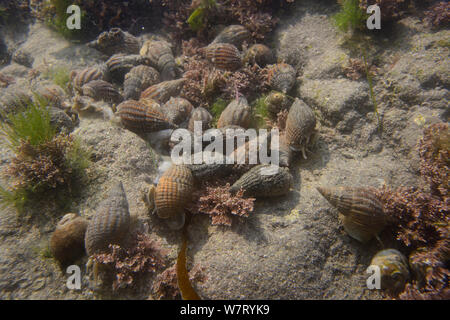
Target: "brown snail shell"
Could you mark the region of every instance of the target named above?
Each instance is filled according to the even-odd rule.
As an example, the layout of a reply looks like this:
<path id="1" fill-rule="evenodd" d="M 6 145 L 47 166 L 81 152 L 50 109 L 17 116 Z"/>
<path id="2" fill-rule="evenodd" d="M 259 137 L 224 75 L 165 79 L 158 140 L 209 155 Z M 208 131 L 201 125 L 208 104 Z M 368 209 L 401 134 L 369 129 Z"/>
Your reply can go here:
<path id="1" fill-rule="evenodd" d="M 106 61 L 106 65 L 108 69 L 108 71 L 112 78 L 120 83 L 122 83 L 126 74 L 134 67 L 139 65 L 146 64 L 147 60 L 143 57 L 137 54 L 131 55 L 124 54 L 116 54 L 111 57 Z"/>
<path id="2" fill-rule="evenodd" d="M 143 45 L 140 51 L 140 55 L 149 59 L 151 65 L 157 69 L 161 74 L 161 78 L 163 81 L 174 80 L 176 77 L 176 68 L 175 59 L 172 52 L 171 46 L 168 42 L 164 41 L 152 40 L 147 40 Z"/>
<path id="3" fill-rule="evenodd" d="M 195 180 L 199 183 L 203 181 L 208 181 L 219 178 L 224 177 L 230 174 L 233 166 L 227 163 L 226 158 L 223 154 L 219 154 L 208 151 L 202 151 L 202 163 L 194 163 L 194 159 L 195 155 L 192 156 L 193 158 L 192 164 L 188 164 L 187 167 L 190 169 Z M 221 159 L 215 163 L 217 161 L 205 161 L 208 159 L 217 159 L 217 158 Z"/>
<path id="4" fill-rule="evenodd" d="M 290 167 L 292 161 L 292 157 L 293 157 L 292 151 L 287 144 L 284 135 L 281 135 L 279 139 L 279 150 L 278 148 L 279 156 L 279 165 L 282 167 Z"/>
<path id="5" fill-rule="evenodd" d="M 124 98 L 127 100 L 131 99 L 138 100 L 143 90 L 151 86 L 160 82 L 160 76 L 157 70 L 152 67 L 143 65 L 133 67 L 125 76 L 124 85 Z"/>
<path id="6" fill-rule="evenodd" d="M 287 110 L 290 108 L 292 100 L 285 94 L 281 92 L 275 91 L 271 91 L 265 100 L 266 106 L 267 104 L 267 109 L 272 119 L 276 119 L 279 112 L 283 110 Z"/>
<path id="7" fill-rule="evenodd" d="M 88 46 L 97 50 L 109 56 L 117 53 L 132 54 L 138 54 L 139 52 L 141 43 L 139 39 L 127 32 L 122 31 L 120 28 L 112 28 L 111 30 L 103 32 L 99 35 L 97 39 L 88 43 Z"/>
<path id="8" fill-rule="evenodd" d="M 50 239 L 50 250 L 53 256 L 58 262 L 64 268 L 73 263 L 85 254 L 84 241 L 86 231 L 88 223 L 85 219 L 74 213 L 68 213 L 58 223 Z"/>
<path id="9" fill-rule="evenodd" d="M 289 111 L 286 122 L 286 142 L 290 148 L 294 151 L 301 151 L 305 160 L 306 158 L 305 150 L 312 137 L 315 134 L 316 118 L 314 113 L 310 107 L 300 99 L 296 98 L 294 102 Z"/>
<path id="10" fill-rule="evenodd" d="M 285 195 L 289 192 L 293 184 L 293 178 L 288 169 L 289 168 L 275 166 L 270 164 L 262 164 L 252 168 L 241 176 L 230 188 L 230 193 L 235 193 L 241 189 L 245 190 L 243 195 L 257 198 L 262 197 L 272 197 Z"/>
<path id="11" fill-rule="evenodd" d="M 191 200 L 194 183 L 194 178 L 189 168 L 184 165 L 173 165 L 163 174 L 158 182 L 155 192 L 155 200 L 156 212 L 158 216 L 163 219 L 174 219 L 179 222 L 184 224 L 184 209 L 187 204 Z M 176 227 L 183 227 L 179 225 Z M 173 225 L 174 228 L 177 225 Z"/>
<path id="12" fill-rule="evenodd" d="M 250 121 L 251 109 L 245 97 L 240 97 L 232 101 L 228 105 L 223 111 L 219 118 L 217 124 L 217 128 L 224 127 L 230 125 L 236 125 L 245 128 L 249 128 Z"/>
<path id="13" fill-rule="evenodd" d="M 174 128 L 174 125 L 170 123 L 161 110 L 159 104 L 154 101 L 148 100 L 146 102 L 131 100 L 127 100 L 118 105 L 117 110 L 118 117 L 120 116 L 122 124 L 129 130 L 138 134 L 153 132 L 166 129 Z"/>
<path id="14" fill-rule="evenodd" d="M 119 103 L 124 100 L 119 92 L 111 83 L 101 80 L 95 80 L 83 85 L 82 90 L 83 95 L 93 98 L 96 101 L 102 100 L 111 103 Z"/>
<path id="15" fill-rule="evenodd" d="M 363 243 L 369 241 L 372 237 L 377 235 L 387 224 L 387 218 L 383 210 L 383 205 L 378 196 L 375 189 L 370 187 L 335 187 L 331 188 L 321 187 L 316 188 L 325 198 L 331 204 L 338 210 L 341 216 L 344 227 L 347 233 L 353 238 Z"/>
<path id="16" fill-rule="evenodd" d="M 252 64 L 256 64 L 262 67 L 266 66 L 266 65 L 275 63 L 275 56 L 272 50 L 268 47 L 262 44 L 254 44 L 247 50 L 245 54 L 244 61 Z"/>
<path id="17" fill-rule="evenodd" d="M 56 85 L 49 85 L 47 86 L 38 88 L 37 91 L 38 96 L 42 97 L 43 98 L 47 101 L 49 105 L 54 107 L 64 109 L 64 101 L 66 98 L 66 93 L 60 86 Z"/>
<path id="18" fill-rule="evenodd" d="M 178 96 L 182 88 L 185 81 L 184 79 L 178 79 L 176 80 L 164 81 L 160 83 L 153 85 L 149 87 L 141 93 L 140 99 L 146 99 L 148 98 L 154 100 L 159 103 L 164 103 L 168 101 L 172 97 Z"/>
<path id="19" fill-rule="evenodd" d="M 279 63 L 269 67 L 268 72 L 268 80 L 269 84 L 272 88 L 272 89 L 286 93 L 291 90 L 295 83 L 296 79 L 296 72 L 294 68 L 288 64 L 284 63 Z"/>
<path id="20" fill-rule="evenodd" d="M 87 67 L 79 71 L 72 71 L 71 75 L 73 88 L 81 94 L 83 85 L 84 85 L 94 80 L 106 80 L 106 66 L 103 67 L 99 66 L 95 66 L 91 67 Z"/>
<path id="21" fill-rule="evenodd" d="M 251 38 L 251 34 L 244 26 L 240 25 L 230 25 L 223 29 L 216 37 L 212 42 L 212 44 L 221 43 L 226 43 L 231 44 L 238 48 L 241 48 L 244 41 L 249 42 Z"/>
<path id="22" fill-rule="evenodd" d="M 175 124 L 179 125 L 187 120 L 192 112 L 193 108 L 192 104 L 187 100 L 183 98 L 177 97 L 176 98 L 172 97 L 162 107 L 163 110 L 167 117 L 169 121 Z"/>
<path id="23" fill-rule="evenodd" d="M 201 121 L 202 123 L 202 130 L 205 131 L 209 129 L 213 117 L 212 116 L 209 112 L 209 111 L 202 107 L 196 107 L 192 112 L 189 121 L 188 127 L 189 131 L 194 132 L 194 122 L 197 121 Z"/>
<path id="24" fill-rule="evenodd" d="M 240 53 L 238 49 L 234 45 L 226 43 L 214 43 L 205 48 L 206 58 L 212 62 L 216 68 L 230 71 L 234 71 L 242 67 L 242 62 Z"/>
<path id="25" fill-rule="evenodd" d="M 130 225 L 130 217 L 126 195 L 121 182 L 117 182 L 110 191 L 108 198 L 99 204 L 99 208 L 90 221 L 88 225 L 85 237 L 85 246 L 87 254 L 90 256 L 95 253 L 101 253 L 108 249 L 109 244 L 120 244 L 120 243 L 128 233 Z"/>
<path id="26" fill-rule="evenodd" d="M 408 266 L 408 262 L 406 258 L 402 253 L 395 249 L 386 249 L 377 253 L 372 259 L 370 265 L 377 265 L 380 269 L 380 273 L 381 277 L 380 281 L 381 289 L 386 289 L 391 291 L 395 293 L 400 293 L 404 288 L 410 277 L 410 274 Z"/>

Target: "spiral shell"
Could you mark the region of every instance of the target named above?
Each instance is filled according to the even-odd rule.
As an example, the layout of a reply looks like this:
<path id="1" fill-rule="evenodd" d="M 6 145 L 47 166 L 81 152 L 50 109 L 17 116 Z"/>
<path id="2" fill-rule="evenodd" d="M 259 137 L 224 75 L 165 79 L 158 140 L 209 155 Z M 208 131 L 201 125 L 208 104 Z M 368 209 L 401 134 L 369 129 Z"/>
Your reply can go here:
<path id="1" fill-rule="evenodd" d="M 164 81 L 160 83 L 153 85 L 149 87 L 141 93 L 141 99 L 150 99 L 154 100 L 159 103 L 164 103 L 168 101 L 171 97 L 178 96 L 182 88 L 185 81 L 184 79 L 178 79 L 176 80 Z"/>
<path id="2" fill-rule="evenodd" d="M 223 154 L 219 154 L 208 151 L 202 151 L 201 155 L 203 162 L 198 164 L 194 163 L 196 155 L 195 153 L 192 157 L 193 159 L 192 164 L 188 164 L 187 167 L 190 169 L 195 180 L 199 183 L 203 181 L 211 180 L 227 176 L 227 175 L 231 174 L 232 169 L 232 165 L 227 164 L 226 158 Z"/>
<path id="3" fill-rule="evenodd" d="M 268 112 L 272 119 L 276 119 L 279 112 L 283 110 L 288 110 L 291 104 L 291 99 L 285 94 L 281 92 L 275 91 L 271 91 L 265 100 L 267 107 Z"/>
<path id="4" fill-rule="evenodd" d="M 244 61 L 252 64 L 256 64 L 262 67 L 266 66 L 266 65 L 275 63 L 275 56 L 272 50 L 268 47 L 262 44 L 254 44 L 247 50 L 244 57 Z"/>
<path id="5" fill-rule="evenodd" d="M 161 77 L 163 81 L 172 80 L 176 78 L 176 68 L 175 59 L 172 52 L 170 44 L 166 41 L 148 40 L 143 45 L 140 51 L 140 55 L 145 57 L 149 59 L 151 65 L 157 69 L 161 73 Z"/>
<path id="6" fill-rule="evenodd" d="M 315 115 L 311 108 L 307 105 L 300 99 L 296 98 L 294 102 L 289 111 L 286 122 L 286 142 L 290 148 L 294 151 L 301 151 L 305 160 L 306 158 L 305 150 L 312 137 L 315 133 L 316 119 Z"/>
<path id="7" fill-rule="evenodd" d="M 99 204 L 99 208 L 90 221 L 87 228 L 85 238 L 85 245 L 86 251 L 89 256 L 95 253 L 105 252 L 110 244 L 120 244 L 120 243 L 128 233 L 130 225 L 130 218 L 127 198 L 122 183 L 118 182 L 110 190 L 108 198 Z"/>
<path id="8" fill-rule="evenodd" d="M 94 80 L 105 80 L 106 78 L 105 74 L 106 72 L 106 67 L 94 66 L 92 67 L 88 67 L 79 71 L 72 71 L 71 75 L 73 88 L 78 92 L 81 93 L 83 85 L 84 85 Z"/>
<path id="9" fill-rule="evenodd" d="M 176 219 L 181 216 L 184 217 L 184 209 L 186 205 L 191 200 L 194 182 L 193 176 L 189 168 L 184 165 L 172 165 L 161 177 L 157 185 L 155 192 L 155 203 L 157 216 L 164 219 Z"/>
<path id="10" fill-rule="evenodd" d="M 97 50 L 109 56 L 117 53 L 132 54 L 138 54 L 139 52 L 141 43 L 140 40 L 129 33 L 123 31 L 119 28 L 113 28 L 109 31 L 106 31 L 101 33 L 96 40 L 89 42 L 88 46 Z"/>
<path id="11" fill-rule="evenodd" d="M 387 224 L 387 218 L 383 210 L 383 205 L 378 196 L 374 188 L 368 187 L 361 187 L 357 188 L 349 187 L 334 187 L 332 188 L 320 187 L 316 189 L 325 197 L 325 199 L 339 211 L 346 232 L 353 238 L 363 243 L 368 241 L 374 236 L 381 232 Z"/>
<path id="12" fill-rule="evenodd" d="M 235 193 L 242 188 L 244 191 L 244 195 L 257 198 L 260 197 L 272 197 L 285 195 L 289 192 L 293 184 L 293 178 L 288 169 L 289 168 L 275 166 L 270 164 L 262 164 L 254 167 L 240 177 L 230 188 L 230 193 Z"/>
<path id="13" fill-rule="evenodd" d="M 279 152 L 279 165 L 282 167 L 290 167 L 292 161 L 292 157 L 293 157 L 292 151 L 287 144 L 285 138 L 284 134 L 283 136 L 280 136 L 278 152 Z"/>
<path id="14" fill-rule="evenodd" d="M 210 60 L 217 68 L 225 70 L 234 71 L 238 69 L 242 66 L 242 62 L 240 53 L 238 49 L 234 45 L 225 43 L 214 43 L 216 44 L 211 44 L 207 47 L 205 49 L 206 58 Z"/>
<path id="15" fill-rule="evenodd" d="M 166 129 L 174 128 L 174 125 L 170 123 L 161 110 L 159 104 L 154 101 L 148 100 L 146 102 L 131 100 L 127 100 L 118 105 L 117 110 L 118 117 L 120 116 L 122 124 L 129 130 L 138 134 L 153 132 Z"/>
<path id="16" fill-rule="evenodd" d="M 240 97 L 240 98 L 233 100 L 223 111 L 219 118 L 217 124 L 217 128 L 224 127 L 230 125 L 236 125 L 244 128 L 248 128 L 250 121 L 251 109 L 245 97 Z"/>
<path id="17" fill-rule="evenodd" d="M 171 122 L 178 125 L 187 120 L 192 112 L 193 108 L 192 104 L 188 100 L 179 97 L 175 98 L 172 97 L 164 104 L 162 108 L 168 119 Z"/>
<path id="18" fill-rule="evenodd" d="M 404 288 L 406 284 L 410 277 L 410 274 L 408 266 L 408 262 L 406 258 L 402 253 L 397 250 L 393 249 L 386 249 L 377 253 L 372 259 L 370 265 L 377 265 L 380 269 L 381 278 L 380 281 L 381 289 L 386 289 L 396 293 L 400 293 Z"/>
<path id="19" fill-rule="evenodd" d="M 124 85 L 124 97 L 126 100 L 131 99 L 138 100 L 143 90 L 151 86 L 160 82 L 160 76 L 157 70 L 152 67 L 143 65 L 133 67 L 125 76 Z"/>
<path id="20" fill-rule="evenodd" d="M 95 80 L 86 84 L 82 87 L 82 91 L 83 95 L 93 98 L 96 101 L 102 100 L 111 103 L 120 103 L 123 99 L 123 98 L 115 87 L 111 83 L 101 80 Z"/>
<path id="21" fill-rule="evenodd" d="M 226 43 L 231 44 L 238 48 L 241 48 L 244 41 L 249 42 L 251 38 L 250 32 L 244 27 L 240 25 L 230 25 L 221 31 L 216 37 L 211 44 L 222 43 Z"/>
<path id="22" fill-rule="evenodd" d="M 147 60 L 143 57 L 139 55 L 115 54 L 106 61 L 106 65 L 109 73 L 113 79 L 121 83 L 124 79 L 125 75 L 134 67 L 142 64 L 146 64 Z"/>
<path id="23" fill-rule="evenodd" d="M 52 234 L 50 241 L 50 251 L 52 255 L 59 263 L 64 268 L 73 263 L 85 254 L 84 241 L 86 231 L 88 223 L 85 219 L 73 213 L 68 213 L 58 223 L 56 229 Z"/>
<path id="24" fill-rule="evenodd" d="M 213 117 L 212 116 L 209 112 L 209 111 L 202 107 L 196 107 L 192 112 L 189 121 L 188 127 L 189 131 L 194 132 L 194 122 L 197 121 L 201 121 L 202 123 L 202 130 L 205 131 L 209 129 Z"/>
<path id="25" fill-rule="evenodd" d="M 296 73 L 295 69 L 291 66 L 285 63 L 280 63 L 271 66 L 268 70 L 268 80 L 269 84 L 272 88 L 272 89 L 286 93 L 291 90 L 296 80 Z"/>
<path id="26" fill-rule="evenodd" d="M 37 95 L 43 98 L 47 101 L 49 105 L 58 108 L 63 108 L 64 102 L 66 98 L 66 94 L 65 92 L 60 86 L 56 85 L 50 85 L 46 86 L 37 88 Z"/>

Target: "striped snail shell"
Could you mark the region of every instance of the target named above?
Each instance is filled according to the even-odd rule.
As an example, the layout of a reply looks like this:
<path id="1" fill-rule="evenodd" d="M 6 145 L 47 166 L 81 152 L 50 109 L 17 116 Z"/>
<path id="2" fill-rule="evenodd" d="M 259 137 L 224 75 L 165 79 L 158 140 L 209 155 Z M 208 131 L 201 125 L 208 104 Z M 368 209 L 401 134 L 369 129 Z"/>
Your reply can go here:
<path id="1" fill-rule="evenodd" d="M 103 32 L 94 40 L 89 43 L 88 42 L 88 46 L 97 50 L 109 56 L 117 53 L 132 54 L 138 54 L 139 52 L 141 43 L 139 39 L 127 32 L 122 31 L 120 28 L 112 28 L 111 30 Z"/>
<path id="2" fill-rule="evenodd" d="M 266 103 L 268 112 L 272 119 L 276 119 L 279 112 L 283 110 L 288 110 L 291 104 L 291 99 L 285 94 L 281 92 L 275 91 L 271 91 L 267 97 L 266 96 L 265 103 Z"/>
<path id="3" fill-rule="evenodd" d="M 137 54 L 131 55 L 124 54 L 120 53 L 121 54 L 116 54 L 109 58 L 106 62 L 107 69 L 112 78 L 120 83 L 122 83 L 126 74 L 134 67 L 139 65 L 146 64 L 147 60 L 143 57 Z"/>
<path id="4" fill-rule="evenodd" d="M 119 103 L 124 100 L 119 92 L 111 83 L 101 80 L 95 80 L 83 85 L 82 90 L 83 95 L 93 98 L 96 101 L 102 100 L 111 103 Z"/>
<path id="5" fill-rule="evenodd" d="M 71 72 L 71 77 L 73 87 L 78 93 L 82 93 L 82 86 L 94 80 L 106 80 L 106 66 L 91 66 L 93 67 L 88 67 L 78 71 L 75 70 Z"/>
<path id="6" fill-rule="evenodd" d="M 192 112 L 189 121 L 188 127 L 189 131 L 194 132 L 194 122 L 197 121 L 201 121 L 202 123 L 202 131 L 205 131 L 209 129 L 213 117 L 212 116 L 209 112 L 209 111 L 202 107 L 196 107 Z"/>
<path id="7" fill-rule="evenodd" d="M 124 97 L 126 100 L 131 99 L 138 100 L 143 90 L 151 86 L 160 82 L 160 76 L 157 70 L 152 67 L 144 65 L 134 66 L 125 76 L 124 85 Z"/>
<path id="8" fill-rule="evenodd" d="M 306 160 L 306 155 L 305 151 L 307 146 L 310 141 L 312 136 L 315 134 L 316 118 L 314 113 L 310 107 L 300 99 L 296 98 L 294 102 L 289 111 L 286 122 L 286 142 L 290 148 L 294 151 L 301 151 Z"/>
<path id="9" fill-rule="evenodd" d="M 245 97 L 240 97 L 232 101 L 228 105 L 223 111 L 219 118 L 217 124 L 217 128 L 224 127 L 228 125 L 236 125 L 245 128 L 249 128 L 250 121 L 251 109 Z"/>
<path id="10" fill-rule="evenodd" d="M 268 80 L 269 84 L 272 88 L 272 89 L 286 93 L 291 90 L 295 83 L 296 79 L 296 72 L 294 68 L 288 64 L 284 63 L 279 63 L 269 67 L 268 72 Z"/>
<path id="11" fill-rule="evenodd" d="M 204 49 L 207 59 L 211 61 L 217 68 L 230 71 L 234 71 L 242 67 L 242 61 L 240 53 L 238 49 L 234 45 L 226 43 L 213 43 L 208 46 Z"/>
<path id="12" fill-rule="evenodd" d="M 174 128 L 174 125 L 169 122 L 167 118 L 163 113 L 158 103 L 154 101 L 148 100 L 144 102 L 132 100 L 127 100 L 117 106 L 117 113 L 121 120 L 121 121 L 125 128 L 137 134 L 153 132 L 166 129 Z"/>
<path id="13" fill-rule="evenodd" d="M 293 184 L 293 178 L 289 171 L 289 169 L 284 167 L 280 167 L 270 164 L 262 164 L 254 167 L 240 177 L 230 188 L 230 193 L 235 193 L 241 189 L 244 189 L 244 195 L 257 198 L 262 197 L 272 197 L 285 195 L 289 192 Z"/>
<path id="14" fill-rule="evenodd" d="M 251 34 L 244 26 L 240 25 L 230 25 L 223 29 L 216 37 L 212 42 L 212 44 L 221 43 L 226 43 L 231 44 L 238 48 L 241 48 L 244 41 L 249 42 L 251 38 Z"/>
<path id="15" fill-rule="evenodd" d="M 382 231 L 388 222 L 387 218 L 383 210 L 383 205 L 377 194 L 375 189 L 370 187 L 334 187 L 330 188 L 322 187 L 318 187 L 317 189 L 325 199 L 339 211 L 346 232 L 353 238 L 363 243 L 368 241 Z"/>
<path id="16" fill-rule="evenodd" d="M 45 99 L 48 103 L 51 106 L 64 109 L 63 104 L 64 106 L 64 101 L 66 98 L 66 93 L 60 86 L 56 85 L 50 85 L 43 87 L 39 87 L 37 90 L 37 94 L 41 97 Z"/>
<path id="17" fill-rule="evenodd" d="M 128 233 L 130 225 L 130 216 L 128 207 L 128 203 L 122 183 L 118 182 L 110 190 L 108 198 L 101 202 L 98 209 L 91 220 L 90 220 L 86 231 L 85 240 L 85 246 L 87 254 L 90 256 L 95 253 L 101 253 L 108 249 L 109 244 L 120 244 L 120 243 Z"/>
<path id="18" fill-rule="evenodd" d="M 396 293 L 400 293 L 404 288 L 410 277 L 410 274 L 408 266 L 408 262 L 406 258 L 402 253 L 395 249 L 386 249 L 377 253 L 372 259 L 370 265 L 377 265 L 380 269 L 381 278 L 380 281 L 381 289 L 386 289 Z"/>
<path id="19" fill-rule="evenodd" d="M 244 57 L 244 61 L 252 64 L 256 64 L 262 67 L 266 66 L 266 65 L 275 63 L 275 56 L 272 50 L 268 47 L 262 44 L 254 44 L 247 50 Z"/>
<path id="20" fill-rule="evenodd" d="M 164 81 L 160 83 L 153 85 L 149 87 L 141 93 L 141 99 L 146 99 L 148 98 L 156 101 L 159 103 L 164 103 L 168 101 L 171 97 L 178 96 L 182 89 L 185 81 L 184 79 L 178 79 L 176 80 Z"/>
<path id="21" fill-rule="evenodd" d="M 171 46 L 168 42 L 164 41 L 152 40 L 147 40 L 143 45 L 140 51 L 140 55 L 149 59 L 151 65 L 157 69 L 161 74 L 161 78 L 163 81 L 174 80 L 176 77 L 176 68 L 175 59 L 172 52 Z"/>
<path id="22" fill-rule="evenodd" d="M 177 97 L 176 98 L 172 97 L 162 107 L 163 110 L 167 117 L 169 121 L 177 125 L 179 125 L 184 122 L 188 119 L 193 109 L 192 104 L 187 100 L 183 98 Z"/>

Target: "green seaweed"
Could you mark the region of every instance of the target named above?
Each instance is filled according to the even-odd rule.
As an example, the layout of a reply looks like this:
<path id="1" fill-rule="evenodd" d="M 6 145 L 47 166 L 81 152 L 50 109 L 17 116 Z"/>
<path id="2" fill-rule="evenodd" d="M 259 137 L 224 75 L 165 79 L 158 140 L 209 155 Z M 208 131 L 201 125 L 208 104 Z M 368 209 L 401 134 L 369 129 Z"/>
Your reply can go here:
<path id="1" fill-rule="evenodd" d="M 54 11 L 54 15 L 50 16 L 47 20 L 47 24 L 52 28 L 62 35 L 65 39 L 81 39 L 88 31 L 86 26 L 84 22 L 86 17 L 85 11 L 81 10 L 81 20 L 82 24 L 81 29 L 69 29 L 67 26 L 67 20 L 72 15 L 67 13 L 67 9 L 70 5 L 74 4 L 74 0 L 50 0 L 50 5 Z"/>
<path id="2" fill-rule="evenodd" d="M 217 6 L 217 4 L 215 0 L 202 0 L 200 4 L 192 13 L 187 20 L 187 22 L 192 30 L 194 31 L 198 31 L 206 27 L 207 22 L 207 18 L 208 12 Z"/>
<path id="3" fill-rule="evenodd" d="M 216 125 L 219 118 L 223 111 L 227 106 L 229 102 L 221 98 L 219 98 L 211 105 L 210 110 L 213 117 L 212 124 L 214 126 Z"/>
<path id="4" fill-rule="evenodd" d="M 382 122 L 380 118 L 380 115 L 378 111 L 378 106 L 374 92 L 373 85 L 373 81 L 372 74 L 369 69 L 366 52 L 367 51 L 363 50 L 363 60 L 365 68 L 366 75 L 369 87 L 369 93 L 372 103 L 374 107 L 374 111 L 377 118 L 378 127 L 380 134 L 382 131 Z"/>
<path id="5" fill-rule="evenodd" d="M 267 95 L 263 95 L 255 100 L 251 105 L 252 109 L 252 118 L 253 126 L 257 128 L 262 128 L 266 126 L 266 119 L 270 117 L 269 116 L 268 107 L 266 101 Z"/>
<path id="6" fill-rule="evenodd" d="M 49 69 L 45 72 L 43 73 L 43 77 L 50 80 L 55 84 L 59 86 L 65 90 L 67 92 L 69 92 L 70 78 L 70 73 L 68 68 L 64 66 L 56 66 Z"/>
<path id="7" fill-rule="evenodd" d="M 341 4 L 341 11 L 334 15 L 333 18 L 336 26 L 342 31 L 347 31 L 350 29 L 354 30 L 361 29 L 365 28 L 365 22 L 367 18 L 367 14 L 359 7 L 359 0 L 344 0 Z"/>

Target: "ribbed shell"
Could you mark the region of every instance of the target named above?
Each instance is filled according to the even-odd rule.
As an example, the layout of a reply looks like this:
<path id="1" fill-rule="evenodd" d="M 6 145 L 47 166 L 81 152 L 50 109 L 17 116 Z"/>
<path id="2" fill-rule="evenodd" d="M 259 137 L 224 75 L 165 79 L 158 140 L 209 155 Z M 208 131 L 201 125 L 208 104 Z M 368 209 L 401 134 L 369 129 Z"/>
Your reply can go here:
<path id="1" fill-rule="evenodd" d="M 178 125 L 187 120 L 192 112 L 193 108 L 192 104 L 188 100 L 179 97 L 175 98 L 171 97 L 162 107 L 162 108 L 168 119 L 171 122 Z"/>
<path id="2" fill-rule="evenodd" d="M 383 211 L 383 205 L 373 188 L 367 187 L 361 187 L 357 188 L 349 187 L 334 187 L 332 188 L 320 187 L 316 189 L 326 198 L 328 202 L 336 208 L 342 216 L 342 221 L 345 229 L 350 236 L 361 242 L 366 242 L 381 231 L 387 223 L 386 215 Z"/>
<path id="3" fill-rule="evenodd" d="M 292 151 L 287 144 L 285 140 L 285 136 L 280 136 L 279 144 L 279 148 L 278 153 L 279 151 L 279 165 L 282 167 L 290 167 L 292 159 Z"/>
<path id="4" fill-rule="evenodd" d="M 161 73 L 161 77 L 163 81 L 173 80 L 176 76 L 176 68 L 175 59 L 172 52 L 171 47 L 169 43 L 165 41 L 151 40 L 147 40 L 143 45 L 140 51 L 141 56 L 143 56 L 149 59 L 151 65 L 157 69 Z"/>
<path id="5" fill-rule="evenodd" d="M 125 76 L 124 85 L 124 97 L 126 100 L 131 99 L 138 100 L 143 90 L 151 86 L 160 82 L 160 77 L 159 73 L 155 68 L 148 66 L 142 65 L 133 67 Z"/>
<path id="6" fill-rule="evenodd" d="M 406 258 L 402 253 L 395 249 L 386 249 L 377 253 L 372 259 L 370 265 L 375 265 L 379 266 L 381 275 L 380 286 L 381 284 L 381 289 L 387 289 L 397 293 L 402 292 L 406 284 L 410 277 L 408 262 Z"/>
<path id="7" fill-rule="evenodd" d="M 210 124 L 213 118 L 209 111 L 202 107 L 196 107 L 192 112 L 189 120 L 189 124 L 188 127 L 189 131 L 194 132 L 194 122 L 197 121 L 201 121 L 202 123 L 202 130 L 204 131 L 210 128 Z"/>
<path id="8" fill-rule="evenodd" d="M 207 58 L 213 63 L 215 67 L 225 70 L 234 71 L 238 69 L 242 66 L 242 62 L 240 53 L 238 49 L 234 45 L 226 43 L 217 43 L 211 44 L 205 48 L 205 53 Z"/>
<path id="9" fill-rule="evenodd" d="M 291 99 L 289 99 L 287 95 L 281 92 L 275 91 L 271 91 L 265 100 L 266 106 L 267 104 L 267 109 L 272 119 L 277 119 L 277 116 L 280 111 L 289 109 L 289 108 L 291 104 Z"/>
<path id="10" fill-rule="evenodd" d="M 212 44 L 221 43 L 228 43 L 233 45 L 237 47 L 237 48 L 241 48 L 244 41 L 249 42 L 251 38 L 250 32 L 244 27 L 240 25 L 230 25 L 220 32 L 213 41 Z"/>
<path id="11" fill-rule="evenodd" d="M 91 81 L 96 80 L 105 80 L 104 70 L 105 69 L 98 66 L 94 66 L 92 67 L 88 67 L 79 71 L 75 71 L 73 76 L 72 83 L 73 87 L 76 91 L 81 92 L 83 86 Z"/>
<path id="12" fill-rule="evenodd" d="M 240 97 L 237 101 L 236 99 L 229 103 L 229 104 L 223 111 L 219 118 L 217 124 L 217 128 L 224 127 L 230 125 L 236 125 L 244 128 L 248 128 L 250 121 L 251 109 L 247 101 L 244 97 Z"/>
<path id="13" fill-rule="evenodd" d="M 63 103 L 66 97 L 66 93 L 65 92 L 60 86 L 56 85 L 49 85 L 47 86 L 38 88 L 37 93 L 43 98 L 47 100 L 50 105 L 58 108 L 62 108 Z"/>
<path id="14" fill-rule="evenodd" d="M 191 200 L 194 182 L 192 173 L 188 167 L 184 165 L 172 165 L 161 177 L 155 191 L 155 202 L 157 215 L 161 218 L 172 218 L 182 213 L 186 204 Z"/>
<path id="15" fill-rule="evenodd" d="M 92 98 L 97 101 L 102 100 L 111 103 L 120 103 L 123 99 L 119 92 L 111 83 L 101 80 L 94 80 L 86 84 L 82 87 L 82 91 L 83 95 L 88 96 Z"/>
<path id="16" fill-rule="evenodd" d="M 174 127 L 168 120 L 166 116 L 162 112 L 159 105 L 156 102 L 147 100 L 145 103 L 140 101 L 131 100 L 127 100 L 118 105 L 117 110 L 117 114 L 120 116 L 122 124 L 129 130 L 136 133 L 145 133 L 157 131 L 172 128 Z"/>
<path id="17" fill-rule="evenodd" d="M 296 73 L 295 69 L 291 66 L 285 63 L 281 63 L 270 66 L 268 70 L 268 78 L 269 84 L 272 88 L 272 89 L 286 93 L 292 88 L 295 83 L 296 79 Z"/>
<path id="18" fill-rule="evenodd" d="M 105 62 L 109 73 L 113 79 L 121 83 L 124 79 L 125 75 L 134 67 L 145 63 L 148 61 L 143 57 L 136 54 L 132 55 L 120 54 L 115 54 Z"/>
<path id="19" fill-rule="evenodd" d="M 286 142 L 292 150 L 297 151 L 302 151 L 305 158 L 306 158 L 305 149 L 315 131 L 316 121 L 315 115 L 311 108 L 305 103 L 301 99 L 296 98 L 294 102 L 289 111 L 286 122 Z"/>
<path id="20" fill-rule="evenodd" d="M 225 156 L 221 154 L 219 155 L 206 151 L 202 152 L 203 163 L 199 164 L 195 164 L 193 163 L 186 166 L 190 169 L 195 180 L 199 183 L 203 181 L 210 181 L 219 178 L 227 176 L 231 173 L 233 166 L 229 164 L 226 164 L 226 160 Z M 220 157 L 219 163 L 206 163 L 205 159 L 209 156 L 212 160 Z"/>
<path id="21" fill-rule="evenodd" d="M 108 198 L 101 202 L 96 212 L 88 225 L 85 238 L 85 245 L 86 251 L 89 256 L 95 253 L 101 253 L 108 249 L 109 244 L 119 244 L 128 233 L 130 225 L 130 218 L 127 199 L 122 183 L 120 182 L 113 186 L 109 193 Z"/>
<path id="22" fill-rule="evenodd" d="M 179 79 L 175 80 L 165 81 L 151 86 L 142 92 L 140 99 L 144 99 L 149 98 L 158 102 L 159 103 L 164 103 L 168 101 L 171 97 L 178 96 L 182 88 L 185 81 L 184 79 Z"/>
<path id="23" fill-rule="evenodd" d="M 235 193 L 242 188 L 244 191 L 244 195 L 252 197 L 273 197 L 287 194 L 292 186 L 293 182 L 293 178 L 288 169 L 284 167 L 279 167 L 274 165 L 262 164 L 252 168 L 233 184 L 230 189 L 230 193 Z"/>
<path id="24" fill-rule="evenodd" d="M 254 44 L 246 51 L 244 60 L 247 62 L 254 64 L 258 64 L 261 68 L 269 64 L 275 63 L 275 56 L 272 50 L 268 47 L 262 44 Z"/>
<path id="25" fill-rule="evenodd" d="M 89 43 L 88 42 L 88 46 L 98 50 L 103 53 L 109 56 L 117 53 L 134 54 L 138 54 L 140 49 L 141 44 L 140 40 L 129 33 L 123 31 L 119 28 L 113 28 L 109 31 L 106 31 L 101 33 L 96 40 Z"/>

